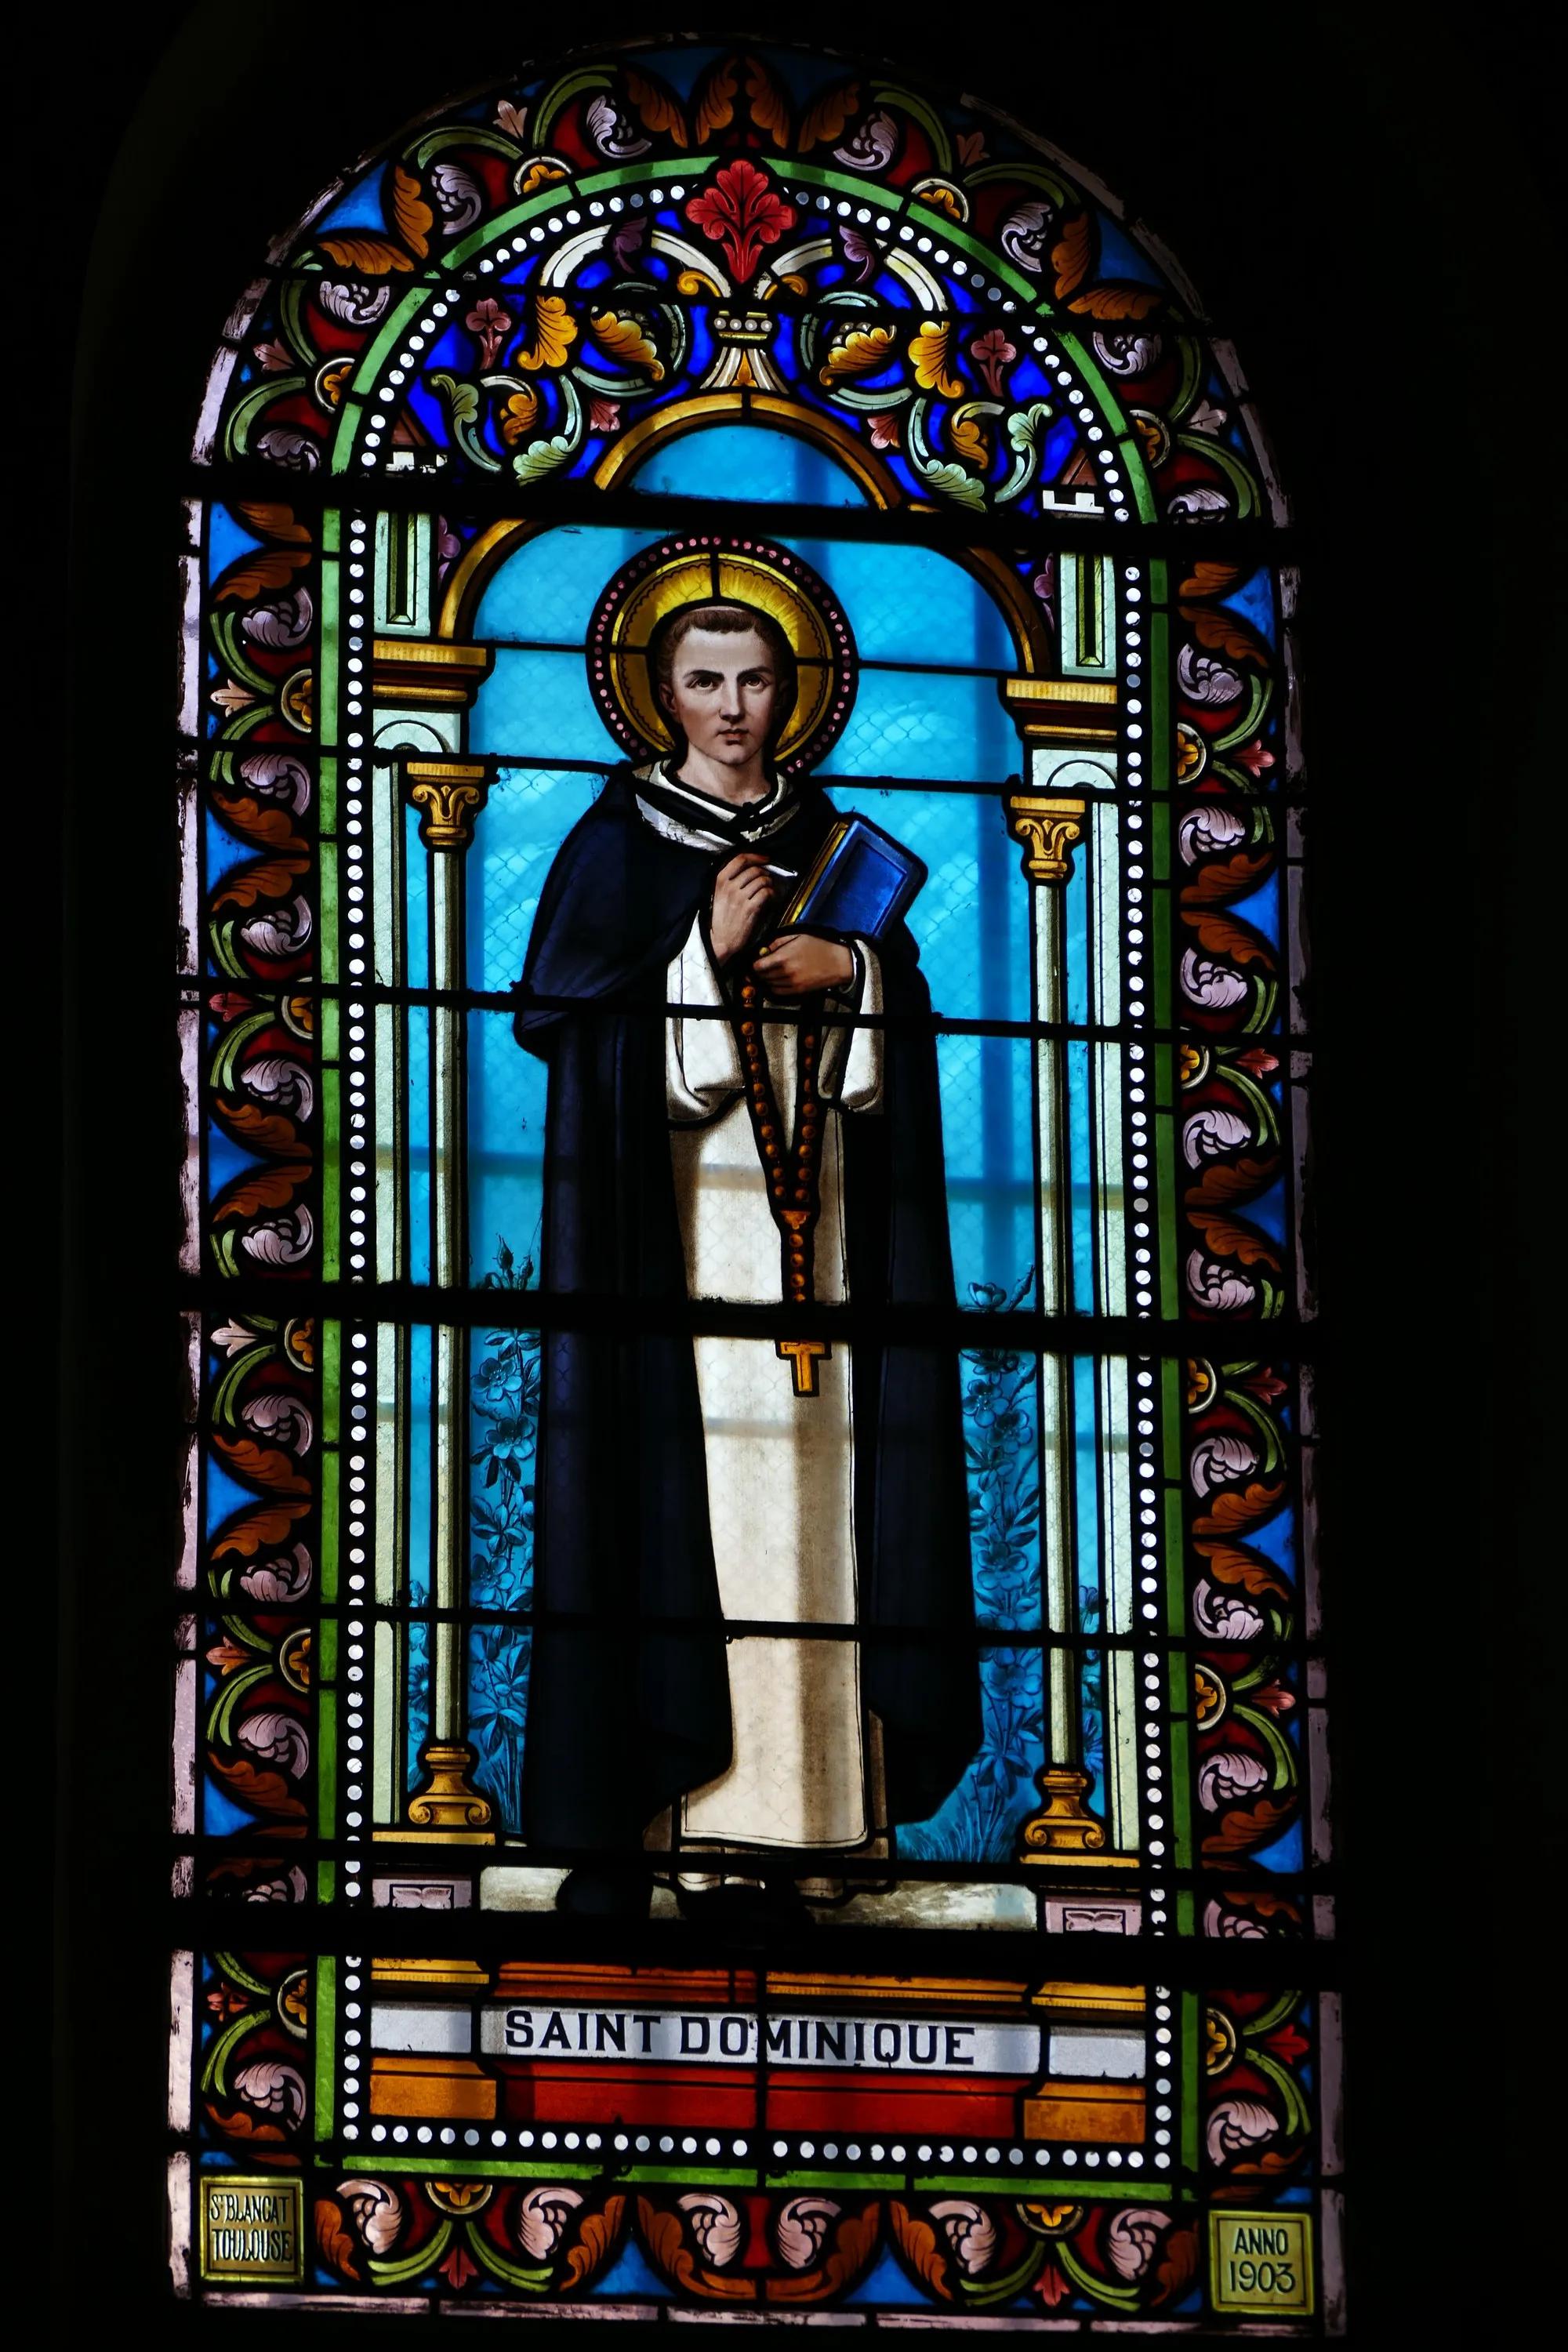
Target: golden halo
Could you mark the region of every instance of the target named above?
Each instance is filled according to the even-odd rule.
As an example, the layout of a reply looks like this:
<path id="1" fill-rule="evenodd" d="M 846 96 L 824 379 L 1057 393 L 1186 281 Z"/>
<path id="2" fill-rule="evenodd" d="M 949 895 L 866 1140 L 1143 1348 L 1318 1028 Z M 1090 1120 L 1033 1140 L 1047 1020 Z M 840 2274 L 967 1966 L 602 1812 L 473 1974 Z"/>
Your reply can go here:
<path id="1" fill-rule="evenodd" d="M 695 533 L 672 537 L 645 551 L 616 574 L 598 601 L 587 635 L 589 685 L 606 726 L 633 756 L 665 756 L 676 744 L 658 699 L 649 662 L 649 647 L 659 623 L 684 606 L 718 601 L 744 604 L 768 615 L 781 627 L 795 654 L 798 677 L 796 699 L 773 751 L 780 771 L 801 771 L 820 763 L 843 730 L 854 700 L 856 660 L 852 633 L 837 600 L 818 575 L 792 551 L 744 534 Z"/>

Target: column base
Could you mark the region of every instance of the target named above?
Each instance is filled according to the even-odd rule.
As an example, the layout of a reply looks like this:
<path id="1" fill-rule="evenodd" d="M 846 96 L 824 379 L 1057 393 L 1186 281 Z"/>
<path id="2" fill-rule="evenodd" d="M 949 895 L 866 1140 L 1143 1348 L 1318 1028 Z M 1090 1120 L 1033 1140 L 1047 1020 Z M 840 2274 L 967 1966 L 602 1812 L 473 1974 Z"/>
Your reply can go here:
<path id="1" fill-rule="evenodd" d="M 1026 1864 L 1086 1860 L 1102 1864 L 1124 1859 L 1105 1854 L 1106 1831 L 1104 1825 L 1087 1811 L 1082 1800 L 1091 1785 L 1090 1777 L 1077 1767 L 1047 1765 L 1035 1778 L 1043 1801 L 1042 1810 L 1025 1822 L 1020 1832 L 1020 1860 Z"/>
<path id="2" fill-rule="evenodd" d="M 423 1750 L 420 1761 L 426 1776 L 425 1785 L 408 1801 L 405 1828 L 376 1832 L 376 1842 L 494 1843 L 499 1834 L 494 1804 L 469 1784 L 476 1759 L 475 1750 L 465 1741 L 430 1741 Z"/>

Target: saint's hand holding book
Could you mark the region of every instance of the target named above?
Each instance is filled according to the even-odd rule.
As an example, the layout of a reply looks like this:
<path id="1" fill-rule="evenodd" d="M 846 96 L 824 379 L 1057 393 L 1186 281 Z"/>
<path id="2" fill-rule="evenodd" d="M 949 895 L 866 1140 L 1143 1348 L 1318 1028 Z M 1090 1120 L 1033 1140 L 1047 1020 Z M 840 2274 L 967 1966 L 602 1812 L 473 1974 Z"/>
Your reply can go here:
<path id="1" fill-rule="evenodd" d="M 904 917 L 927 878 L 926 866 L 901 844 L 861 815 L 838 816 L 805 873 L 767 862 L 756 853 L 743 854 L 721 870 L 715 894 L 729 882 L 740 910 L 753 908 L 758 927 L 775 906 L 776 936 L 755 962 L 756 974 L 775 995 L 801 992 L 791 982 L 791 959 L 774 952 L 797 934 L 845 944 L 859 938 L 876 944 Z M 803 985 L 832 985 L 832 982 L 811 980 Z M 840 971 L 838 980 L 847 982 L 853 975 Z"/>

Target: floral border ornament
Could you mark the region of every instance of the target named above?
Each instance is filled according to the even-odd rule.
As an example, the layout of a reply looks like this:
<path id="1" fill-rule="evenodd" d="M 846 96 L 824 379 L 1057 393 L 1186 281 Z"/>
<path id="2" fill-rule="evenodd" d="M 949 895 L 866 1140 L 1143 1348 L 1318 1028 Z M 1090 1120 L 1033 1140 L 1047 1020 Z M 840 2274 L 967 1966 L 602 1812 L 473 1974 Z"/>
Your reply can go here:
<path id="1" fill-rule="evenodd" d="M 686 95 L 642 57 L 572 68 L 521 104 L 510 98 L 420 130 L 379 171 L 383 228 L 304 229 L 232 370 L 222 447 L 282 471 L 440 470 L 451 478 L 592 476 L 616 440 L 663 407 L 722 389 L 767 391 L 839 417 L 889 466 L 890 492 L 974 511 L 1247 520 L 1265 506 L 1262 470 L 1214 359 L 1170 285 L 1107 269 L 1110 220 L 1044 151 L 977 112 L 952 117 L 908 87 L 824 66 L 803 96 L 765 56 L 735 54 L 715 61 Z"/>
<path id="2" fill-rule="evenodd" d="M 1202 2261 L 1195 2211 L 1089 2192 L 1078 2198 L 976 2195 L 881 2196 L 851 2190 L 774 2189 L 763 2193 L 537 2180 L 529 2184 L 392 2175 L 374 2169 L 343 2178 L 314 2204 L 317 2256 L 344 2284 L 384 2292 L 435 2287 L 477 2301 L 506 2289 L 533 2301 L 593 2299 L 628 2242 L 686 2307 L 759 2316 L 840 2304 L 889 2252 L 939 2311 L 981 2315 L 1076 2310 L 1100 2317 L 1146 2317 L 1186 2305 Z"/>

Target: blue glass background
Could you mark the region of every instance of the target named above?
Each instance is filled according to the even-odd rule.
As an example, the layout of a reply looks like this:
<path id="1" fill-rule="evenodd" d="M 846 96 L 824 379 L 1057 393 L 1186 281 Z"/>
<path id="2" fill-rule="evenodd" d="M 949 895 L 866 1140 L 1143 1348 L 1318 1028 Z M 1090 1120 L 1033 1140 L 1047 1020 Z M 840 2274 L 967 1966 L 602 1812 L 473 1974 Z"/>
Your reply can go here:
<path id="1" fill-rule="evenodd" d="M 241 840 L 225 827 L 215 814 L 209 812 L 205 819 L 206 881 L 210 891 L 230 868 L 256 856 L 255 846 Z"/>
<path id="2" fill-rule="evenodd" d="M 1238 587 L 1221 600 L 1223 604 L 1251 624 L 1272 646 L 1277 641 L 1276 604 L 1273 574 L 1265 567 L 1254 572 Z"/>
<path id="3" fill-rule="evenodd" d="M 997 1289 L 1009 1296 L 1034 1275 L 1036 1248 L 1031 1061 L 1029 1041 L 963 1035 L 938 1039 L 948 1204 L 956 1298 L 964 1307 L 992 1305 Z"/>
<path id="4" fill-rule="evenodd" d="M 1094 1312 L 1094 1208 L 1089 1122 L 1091 1103 L 1089 1048 L 1086 1040 L 1068 1040 L 1065 1055 L 1068 1155 L 1070 1183 L 1068 1206 L 1069 1221 L 1069 1255 L 1073 1312 L 1085 1315 Z"/>
<path id="5" fill-rule="evenodd" d="M 207 1198 L 213 1201 L 239 1174 L 264 1165 L 255 1155 L 242 1150 L 215 1118 L 206 1122 L 207 1157 Z"/>
<path id="6" fill-rule="evenodd" d="M 931 551 L 913 545 L 825 541 L 793 538 L 788 544 L 822 576 L 846 610 L 861 661 L 895 661 L 987 668 L 1010 674 L 1018 665 L 1008 625 L 990 595 L 959 562 Z"/>
<path id="7" fill-rule="evenodd" d="M 521 1782 L 532 1631 L 526 1621 L 532 1596 L 534 1482 L 538 1429 L 540 1343 L 538 1332 L 478 1328 L 473 1334 L 471 1364 L 469 1592 L 475 1609 L 503 1615 L 471 1626 L 468 1644 L 468 1726 L 479 1757 L 478 1782 L 496 1799 L 505 1826 L 515 1832 L 521 1827 Z M 492 1287 L 528 1288 L 537 1277 L 526 1255 L 514 1253 L 510 1266 L 502 1260 L 486 1273 Z"/>
<path id="8" fill-rule="evenodd" d="M 409 1007 L 406 1028 L 405 1092 L 408 1198 L 407 1277 L 417 1285 L 432 1281 L 432 1218 L 430 1015 L 425 1006 Z"/>
<path id="9" fill-rule="evenodd" d="M 468 1024 L 469 1258 L 470 1279 L 477 1283 L 498 1268 L 500 1246 L 503 1241 L 519 1260 L 528 1255 L 538 1264 L 547 1076 L 544 1063 L 520 1047 L 513 1037 L 510 1016 L 503 1012 L 473 1012 Z"/>
<path id="10" fill-rule="evenodd" d="M 259 548 L 264 543 L 241 525 L 225 506 L 214 502 L 208 509 L 207 580 L 214 581 L 241 555 Z"/>
<path id="11" fill-rule="evenodd" d="M 477 1755 L 476 1784 L 497 1801 L 504 1829 L 515 1834 L 521 1830 L 521 1785 L 532 1631 L 528 1625 L 483 1623 L 469 1628 L 467 1728 Z"/>
<path id="12" fill-rule="evenodd" d="M 479 694 L 469 724 L 469 747 L 475 754 L 591 761 L 611 766 L 624 756 L 600 716 L 590 693 L 584 656 L 580 651 L 538 650 L 502 646 L 496 650 L 494 668 Z"/>
<path id="13" fill-rule="evenodd" d="M 868 499 L 852 476 L 825 451 L 788 433 L 753 425 L 727 425 L 708 427 L 656 449 L 638 469 L 631 487 L 637 491 L 761 503 L 811 504 L 837 507 L 864 506 Z"/>
<path id="14" fill-rule="evenodd" d="M 563 839 L 588 809 L 602 780 L 580 772 L 502 768 L 493 784 L 468 856 L 466 905 L 468 982 L 477 992 L 496 993 L 509 990 L 521 977 L 535 910 L 551 863 Z"/>
<path id="15" fill-rule="evenodd" d="M 411 988 L 423 989 L 429 985 L 429 928 L 427 875 L 428 855 L 419 836 L 419 812 L 411 806 L 405 811 L 405 951 L 406 982 Z"/>
<path id="16" fill-rule="evenodd" d="M 1074 1026 L 1087 1026 L 1089 1016 L 1089 959 L 1087 859 L 1081 856 L 1074 858 L 1072 871 L 1063 889 L 1064 959 L 1066 969 L 1066 1006 L 1068 1022 Z"/>
<path id="17" fill-rule="evenodd" d="M 825 782 L 840 776 L 891 777 L 989 784 L 997 789 L 1020 772 L 1022 748 L 992 677 L 954 673 L 862 669 L 852 710 L 843 732 L 817 771 Z"/>
<path id="18" fill-rule="evenodd" d="M 1077 1595 L 1079 1629 L 1087 1633 L 1102 1630 L 1103 1613 L 1100 1521 L 1100 1448 L 1097 1430 L 1097 1360 L 1086 1356 L 1073 1359 L 1073 1454 L 1077 1556 Z M 1079 1688 L 1082 1761 L 1092 1780 L 1084 1802 L 1099 1818 L 1106 1818 L 1104 1738 L 1105 1654 L 1089 1651 L 1082 1657 Z"/>
<path id="19" fill-rule="evenodd" d="M 406 1559 L 409 1604 L 416 1608 L 427 1605 L 431 1596 L 432 1487 L 434 1384 L 433 1378 L 433 1334 L 429 1325 L 413 1325 L 409 1334 L 408 1406 L 406 1421 L 408 1517 Z"/>
<path id="20" fill-rule="evenodd" d="M 583 646 L 594 608 L 609 579 L 642 548 L 658 542 L 660 532 L 599 526 L 561 526 L 523 541 L 499 567 L 480 599 L 471 629 L 476 643 L 511 639 Z M 510 747 L 515 751 L 546 756 L 553 747 L 530 738 Z"/>
<path id="21" fill-rule="evenodd" d="M 429 1733 L 429 1701 L 430 1646 L 428 1621 L 414 1619 L 407 1626 L 407 1746 L 405 1764 L 406 1788 L 411 1794 L 419 1787 L 423 1777 L 418 1757 Z"/>
<path id="22" fill-rule="evenodd" d="M 843 605 L 863 662 L 903 662 L 1012 674 L 1018 659 L 1004 614 L 981 583 L 953 560 L 919 546 L 793 538 L 781 541 L 818 572 Z M 483 593 L 471 628 L 476 642 L 583 646 L 598 596 L 619 568 L 664 534 L 604 525 L 560 526 L 525 541 L 501 563 Z M 510 748 L 542 758 L 562 747 L 531 738 Z M 709 434 L 675 446 L 675 449 L 702 449 L 719 436 Z M 1016 733 L 1011 765 L 1018 765 Z"/>
<path id="23" fill-rule="evenodd" d="M 560 841 L 588 808 L 601 780 L 580 772 L 501 770 L 490 794 L 469 858 L 466 913 L 468 985 L 479 992 L 503 994 L 520 978 L 540 894 Z M 545 1066 L 516 1045 L 508 1013 L 472 1013 L 468 1024 L 468 1107 L 470 1275 L 477 1281 L 496 1269 L 498 1244 L 503 1237 L 519 1258 L 531 1253 L 537 1261 L 546 1086 Z"/>

